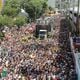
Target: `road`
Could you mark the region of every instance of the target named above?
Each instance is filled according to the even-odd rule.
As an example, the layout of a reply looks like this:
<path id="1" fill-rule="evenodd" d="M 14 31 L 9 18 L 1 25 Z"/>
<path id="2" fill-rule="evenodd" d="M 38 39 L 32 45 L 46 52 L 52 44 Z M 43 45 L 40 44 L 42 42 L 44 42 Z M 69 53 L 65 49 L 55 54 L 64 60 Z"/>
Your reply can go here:
<path id="1" fill-rule="evenodd" d="M 0 67 L 3 66 L 3 68 L 7 68 L 8 74 L 7 73 L 8 80 L 10 77 L 8 76 L 12 76 L 12 79 L 15 79 L 19 80 L 19 76 L 22 76 L 21 79 L 22 80 L 23 75 L 28 80 L 36 79 L 34 80 L 51 80 L 52 77 L 52 80 L 55 80 L 56 77 L 56 80 L 76 80 L 76 78 L 75 67 L 73 58 L 72 53 L 70 47 L 69 36 L 69 32 L 67 24 L 65 19 L 60 17 L 57 17 L 55 21 L 55 30 L 53 35 L 52 38 L 45 40 L 37 40 L 36 38 L 34 39 L 32 38 L 28 40 L 23 43 L 21 41 L 22 38 L 26 36 L 27 37 L 28 35 L 21 29 L 17 31 L 16 29 L 11 30 L 8 32 L 6 33 L 11 33 L 7 36 L 12 35 L 8 38 L 10 39 L 5 39 L 1 42 L 1 46 L 2 46 L 6 49 L 4 50 L 8 50 L 7 52 L 7 56 L 2 55 L 0 58 L 1 63 L 0 66 Z M 15 77 L 17 74 L 18 76 L 15 78 Z M 34 47 L 34 51 L 33 49 Z"/>

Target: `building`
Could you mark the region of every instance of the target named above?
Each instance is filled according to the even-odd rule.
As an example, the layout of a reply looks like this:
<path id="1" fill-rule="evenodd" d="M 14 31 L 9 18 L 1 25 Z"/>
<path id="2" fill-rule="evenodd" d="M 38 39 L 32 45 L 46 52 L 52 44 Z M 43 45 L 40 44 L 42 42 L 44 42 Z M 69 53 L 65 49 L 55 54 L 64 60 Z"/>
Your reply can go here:
<path id="1" fill-rule="evenodd" d="M 48 6 L 52 6 L 50 7 L 55 8 L 55 1 L 57 0 L 48 0 Z"/>
<path id="2" fill-rule="evenodd" d="M 60 9 L 58 10 L 63 10 L 68 9 L 70 4 L 70 0 L 56 0 L 55 3 L 55 8 Z"/>
<path id="3" fill-rule="evenodd" d="M 61 0 L 56 0 L 55 3 L 55 7 L 59 9 L 60 9 L 61 5 Z"/>

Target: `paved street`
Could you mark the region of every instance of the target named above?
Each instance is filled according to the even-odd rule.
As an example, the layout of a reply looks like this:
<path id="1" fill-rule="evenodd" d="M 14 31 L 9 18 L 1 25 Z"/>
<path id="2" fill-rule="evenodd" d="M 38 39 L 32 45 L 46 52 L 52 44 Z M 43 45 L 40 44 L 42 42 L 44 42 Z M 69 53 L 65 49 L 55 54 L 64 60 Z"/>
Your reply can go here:
<path id="1" fill-rule="evenodd" d="M 33 35 L 26 32 L 26 28 L 22 27 L 21 29 L 17 31 L 18 30 L 14 28 L 12 29 L 8 29 L 10 30 L 5 33 L 5 37 L 4 39 L 1 43 L 1 47 L 6 51 L 2 52 L 4 51 L 1 52 L 0 60 L 0 64 L 1 70 L 6 69 L 7 74 L 6 75 L 4 78 L 6 80 L 19 80 L 25 78 L 24 80 L 56 80 L 76 80 L 75 67 L 72 54 L 70 49 L 69 34 L 68 28 L 65 19 L 61 19 L 61 17 L 55 19 L 55 30 L 52 38 L 50 38 L 46 40 L 40 40 L 32 38 L 30 39 L 26 39 L 22 41 L 22 37 L 23 38 Z"/>

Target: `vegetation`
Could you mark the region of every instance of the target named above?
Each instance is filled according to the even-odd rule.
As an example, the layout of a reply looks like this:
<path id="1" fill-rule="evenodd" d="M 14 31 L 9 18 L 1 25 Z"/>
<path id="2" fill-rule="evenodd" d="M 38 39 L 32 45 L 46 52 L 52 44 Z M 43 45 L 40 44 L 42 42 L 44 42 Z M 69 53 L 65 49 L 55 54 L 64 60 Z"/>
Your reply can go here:
<path id="1" fill-rule="evenodd" d="M 47 0 L 6 0 L 5 3 L 5 4 L 1 13 L 2 15 L 0 17 L 0 27 L 5 26 L 3 25 L 9 26 L 10 26 L 10 27 L 14 25 L 21 26 L 26 23 L 28 19 L 27 18 L 25 15 L 25 19 L 22 15 L 21 17 L 19 16 L 18 16 L 21 11 L 21 9 L 23 9 L 29 14 L 29 18 L 30 20 L 34 20 L 39 17 L 44 13 L 47 8 Z"/>
<path id="2" fill-rule="evenodd" d="M 21 9 L 23 9 L 29 14 L 29 18 L 33 19 L 34 20 L 42 15 L 45 10 L 46 10 L 47 6 L 47 0 L 6 0 L 5 6 L 4 7 L 2 11 L 2 15 L 6 15 L 11 17 L 15 17 L 16 16 L 20 13 Z"/>
<path id="3" fill-rule="evenodd" d="M 2 27 L 6 25 L 7 26 L 13 26 L 13 22 L 12 18 L 5 15 L 3 17 L 1 14 L 0 19 L 0 27 Z"/>
<path id="4" fill-rule="evenodd" d="M 14 25 L 17 25 L 19 27 L 25 24 L 27 20 L 26 19 L 26 18 L 21 16 L 17 16 L 14 20 L 13 23 L 14 21 Z"/>
<path id="5" fill-rule="evenodd" d="M 3 8 L 1 12 L 0 18 L 0 33 L 1 32 L 2 32 L 2 31 L 4 28 L 4 26 L 13 27 L 15 25 L 17 25 L 19 27 L 28 22 L 29 18 L 30 20 L 34 20 L 39 17 L 44 13 L 48 6 L 47 5 L 47 0 L 6 0 Z M 21 9 L 24 9 L 27 14 L 28 12 L 29 17 L 25 16 L 21 16 L 19 15 L 21 11 Z M 2 36 L 2 34 L 3 33 L 1 33 L 0 34 L 1 38 Z"/>
<path id="6" fill-rule="evenodd" d="M 21 6 L 24 10 L 25 9 L 26 12 L 28 12 L 30 18 L 34 20 L 39 17 L 43 14 L 47 7 L 47 0 L 21 0 Z"/>
<path id="7" fill-rule="evenodd" d="M 5 15 L 13 17 L 17 16 L 17 15 L 20 11 L 20 1 L 18 0 L 6 0 L 4 7 L 2 11 L 2 15 Z"/>
<path id="8" fill-rule="evenodd" d="M 4 36 L 4 33 L 2 32 L 0 32 L 0 40 L 2 40 Z"/>

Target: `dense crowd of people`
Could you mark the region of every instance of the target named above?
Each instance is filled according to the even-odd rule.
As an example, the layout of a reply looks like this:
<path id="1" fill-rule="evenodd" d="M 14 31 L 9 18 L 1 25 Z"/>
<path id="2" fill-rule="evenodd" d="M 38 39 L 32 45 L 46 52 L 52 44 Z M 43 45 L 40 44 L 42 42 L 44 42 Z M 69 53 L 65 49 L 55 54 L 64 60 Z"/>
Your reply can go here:
<path id="1" fill-rule="evenodd" d="M 74 62 L 73 63 L 73 58 L 72 54 L 70 50 L 69 37 L 67 34 L 68 34 L 68 28 L 64 26 L 65 24 L 62 24 L 63 23 L 64 23 L 64 19 L 61 23 L 61 26 L 56 26 L 55 29 L 53 36 L 54 37 L 45 40 L 41 40 L 34 38 L 32 33 L 30 33 L 27 31 L 27 27 L 21 27 L 19 30 L 15 27 L 11 29 L 7 29 L 5 33 L 5 37 L 2 42 L 1 40 L 0 47 L 0 79 L 3 80 L 76 80 Z M 58 23 L 59 24 L 60 20 Z"/>

